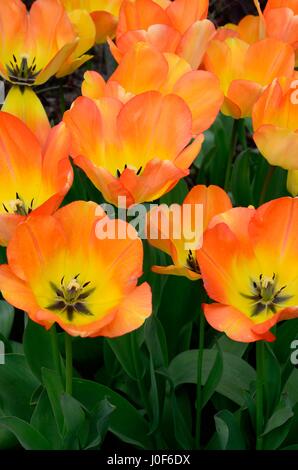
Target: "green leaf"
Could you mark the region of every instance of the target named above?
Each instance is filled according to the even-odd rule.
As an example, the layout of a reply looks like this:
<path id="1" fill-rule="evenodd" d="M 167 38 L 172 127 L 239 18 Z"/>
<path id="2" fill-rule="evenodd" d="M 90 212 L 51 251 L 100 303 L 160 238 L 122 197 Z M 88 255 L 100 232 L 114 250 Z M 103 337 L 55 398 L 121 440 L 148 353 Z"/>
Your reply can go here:
<path id="1" fill-rule="evenodd" d="M 290 407 L 288 403 L 281 403 L 281 404 L 275 411 L 268 421 L 265 428 L 263 435 L 265 435 L 269 433 L 273 430 L 283 425 L 284 424 L 294 416 L 293 411 L 291 407 Z"/>
<path id="2" fill-rule="evenodd" d="M 298 369 L 297 369 L 293 367 L 292 372 L 290 375 L 288 380 L 285 385 L 282 393 L 287 395 L 290 401 L 292 406 L 296 405 L 298 402 L 298 396 L 297 392 L 298 388 Z"/>
<path id="3" fill-rule="evenodd" d="M 108 344 L 114 353 L 120 363 L 122 367 L 129 377 L 135 380 L 141 379 L 144 375 L 145 371 L 145 358 L 144 358 L 140 348 L 140 330 L 136 330 L 128 334 L 115 338 L 109 339 L 108 337 L 106 340 Z"/>
<path id="4" fill-rule="evenodd" d="M 219 384 L 222 377 L 223 371 L 223 356 L 222 352 L 218 346 L 218 348 L 216 358 L 213 366 L 206 380 L 205 385 L 203 389 L 203 407 L 205 406 L 212 396 L 213 394 L 216 390 Z"/>
<path id="5" fill-rule="evenodd" d="M 10 334 L 13 323 L 14 317 L 14 309 L 11 305 L 6 302 L 1 300 L 0 303 L 0 332 L 4 337 L 8 339 Z"/>
<path id="6" fill-rule="evenodd" d="M 60 434 L 63 435 L 64 423 L 64 417 L 63 412 L 61 406 L 61 397 L 64 392 L 64 388 L 62 384 L 61 379 L 55 371 L 46 368 L 42 368 L 42 380 L 47 392 L 56 421 Z"/>
<path id="7" fill-rule="evenodd" d="M 255 154 L 255 150 L 248 149 L 240 153 L 237 158 L 234 164 L 233 169 L 231 183 L 231 188 L 233 195 L 234 201 L 237 206 L 247 206 L 253 203 L 253 199 L 251 187 L 250 174 L 250 162 L 251 154 Z"/>
<path id="8" fill-rule="evenodd" d="M 264 380 L 263 384 L 264 392 L 264 399 L 265 415 L 268 419 L 272 414 L 275 409 L 275 407 L 279 404 L 281 391 L 281 369 L 279 364 L 269 344 L 265 343 L 264 346 Z"/>
<path id="9" fill-rule="evenodd" d="M 0 420 L 0 426 L 2 426 L 9 430 L 12 434 L 13 433 L 20 443 L 25 450 L 51 450 L 51 446 L 48 440 L 36 429 L 31 425 L 23 420 L 17 417 L 2 417 Z"/>
<path id="10" fill-rule="evenodd" d="M 240 427 L 237 422 L 234 415 L 228 410 L 223 410 L 218 413 L 214 416 L 215 421 L 216 429 L 219 445 L 222 450 L 242 450 L 246 448 L 244 438 L 241 431 Z"/>
<path id="11" fill-rule="evenodd" d="M 33 393 L 39 384 L 37 380 L 29 368 L 27 364 L 24 356 L 16 354 L 7 354 L 5 357 L 5 364 L 0 366 L 0 409 L 7 415 L 14 415 L 26 420 L 30 418 L 31 413 L 30 404 L 30 400 Z"/>
<path id="12" fill-rule="evenodd" d="M 150 437 L 148 436 L 149 430 L 149 425 L 138 411 L 123 397 L 109 388 L 91 381 L 80 379 L 73 379 L 73 396 L 78 400 L 90 411 L 102 400 L 107 399 L 111 405 L 115 407 L 115 411 L 111 414 L 111 418 L 109 427 L 110 431 L 116 435 L 125 442 L 143 448 L 148 449 L 152 448 L 153 444 Z"/>
<path id="13" fill-rule="evenodd" d="M 156 316 L 152 316 L 145 322 L 144 332 L 146 344 L 150 353 L 152 357 L 155 368 L 166 367 L 168 366 L 168 355 L 166 338 L 164 328 L 159 320 Z"/>
<path id="14" fill-rule="evenodd" d="M 193 449 L 194 445 L 193 438 L 191 434 L 190 429 L 185 420 L 182 411 L 181 413 L 181 408 L 180 403 L 178 403 L 176 398 L 175 393 L 172 393 L 172 412 L 173 416 L 174 428 L 175 437 L 178 443 L 182 449 L 186 449 L 188 450 Z"/>
<path id="15" fill-rule="evenodd" d="M 42 375 L 41 370 L 44 368 L 55 370 L 56 368 L 54 360 L 53 347 L 52 345 L 51 332 L 46 330 L 45 328 L 34 322 L 29 319 L 24 334 L 24 352 L 28 363 L 32 371 L 41 382 L 42 380 Z"/>
<path id="16" fill-rule="evenodd" d="M 44 388 L 39 397 L 38 401 L 31 418 L 30 424 L 41 433 L 43 434 L 45 438 L 49 441 L 52 449 L 54 450 L 58 450 L 62 449 L 63 445 L 61 436 L 60 436 L 55 417 L 49 400 L 48 395 Z"/>
<path id="17" fill-rule="evenodd" d="M 109 427 L 111 414 L 116 410 L 115 406 L 111 405 L 107 399 L 104 399 L 97 404 L 94 408 L 91 413 L 90 424 L 90 429 L 89 433 L 88 444 L 84 449 L 91 449 L 96 448 L 103 443 L 105 437 Z"/>
<path id="18" fill-rule="evenodd" d="M 88 429 L 83 429 L 83 427 L 86 422 L 86 416 L 81 404 L 74 398 L 66 393 L 62 393 L 60 399 L 62 414 L 63 412 L 64 422 L 63 435 L 64 439 L 63 448 L 69 450 L 80 450 L 80 440 L 82 439 L 84 443 L 88 434 Z M 81 434 L 82 430 L 83 432 L 82 436 Z"/>
<path id="19" fill-rule="evenodd" d="M 240 358 L 232 354 L 223 352 L 223 370 L 221 378 L 216 388 L 216 391 L 241 406 L 245 404 L 245 391 L 249 391 L 251 382 L 255 381 L 255 371 L 249 364 Z M 190 350 L 182 353 L 175 357 L 168 368 L 168 374 L 172 381 L 175 387 L 187 383 L 197 384 L 197 362 L 198 350 Z M 217 354 L 216 350 L 205 349 L 203 357 L 202 381 L 204 386 L 206 382 L 211 370 L 214 366 Z"/>
<path id="20" fill-rule="evenodd" d="M 183 350 L 182 338 L 185 333 L 185 328 L 198 317 L 200 310 L 200 304 L 204 295 L 204 291 L 200 282 L 196 281 L 190 281 L 186 278 L 175 276 L 168 276 L 164 289 L 158 314 L 158 318 L 162 325 L 166 336 L 169 358 L 173 357 Z"/>

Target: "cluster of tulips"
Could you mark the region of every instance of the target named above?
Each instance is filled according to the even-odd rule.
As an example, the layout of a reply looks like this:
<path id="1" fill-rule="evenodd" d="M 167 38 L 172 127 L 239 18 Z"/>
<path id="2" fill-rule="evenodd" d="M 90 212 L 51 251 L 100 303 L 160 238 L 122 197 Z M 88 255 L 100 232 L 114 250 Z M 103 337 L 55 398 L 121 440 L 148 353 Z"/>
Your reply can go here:
<path id="1" fill-rule="evenodd" d="M 192 299 L 194 308 L 212 327 L 238 342 L 260 342 L 260 359 L 265 341 L 274 341 L 273 327 L 281 321 L 298 317 L 298 201 L 298 83 L 295 67 L 298 59 L 298 0 L 269 0 L 263 12 L 255 0 L 256 13 L 245 17 L 238 25 L 231 24 L 218 28 L 208 18 L 208 0 L 35 0 L 28 12 L 22 0 L 0 0 L 0 75 L 11 84 L 0 114 L 0 242 L 6 249 L 7 263 L 0 266 L 0 288 L 4 299 L 13 306 L 27 313 L 30 319 L 48 329 L 59 326 L 67 333 L 68 349 L 71 336 L 112 338 L 124 335 L 142 326 L 154 309 L 155 299 L 148 282 L 143 282 L 143 243 L 136 230 L 126 221 L 110 218 L 97 202 L 77 200 L 67 204 L 64 200 L 73 185 L 74 171 L 83 172 L 101 194 L 105 202 L 116 206 L 125 199 L 125 210 L 138 204 L 158 201 L 189 175 L 194 161 L 200 168 L 204 133 L 210 129 L 220 113 L 232 117 L 230 155 L 224 167 L 224 186 L 198 184 L 190 188 L 181 206 L 189 205 L 191 209 L 183 225 L 200 232 L 198 248 L 189 249 L 185 237 L 176 238 L 177 222 L 164 206 L 147 211 L 147 229 L 156 224 L 157 237 L 148 238 L 149 245 L 167 254 L 167 264 L 151 267 L 162 284 L 164 276 L 175 275 L 203 283 L 205 294 Z M 92 62 L 91 47 L 106 41 L 118 66 L 107 80 L 94 70 L 86 70 L 80 95 L 64 114 L 61 122 L 52 127 L 35 88 L 53 77 L 63 77 Z M 253 143 L 269 164 L 257 206 L 236 207 L 231 178 L 238 142 L 247 138 L 248 130 L 242 124 L 249 121 Z M 276 166 L 287 170 L 288 195 L 263 203 Z M 202 403 L 200 379 L 203 357 L 200 343 L 198 362 L 198 422 Z M 256 425 L 258 448 L 262 447 L 263 417 L 259 410 Z M 117 235 L 112 238 L 99 237 L 97 231 L 102 224 Z M 204 225 L 196 228 L 195 207 L 202 205 Z M 258 410 L 262 409 L 262 377 L 258 384 Z M 168 234 L 163 233 L 161 218 L 168 218 Z M 67 392 L 71 393 L 71 376 L 68 370 Z M 120 229 L 131 236 L 117 237 Z"/>

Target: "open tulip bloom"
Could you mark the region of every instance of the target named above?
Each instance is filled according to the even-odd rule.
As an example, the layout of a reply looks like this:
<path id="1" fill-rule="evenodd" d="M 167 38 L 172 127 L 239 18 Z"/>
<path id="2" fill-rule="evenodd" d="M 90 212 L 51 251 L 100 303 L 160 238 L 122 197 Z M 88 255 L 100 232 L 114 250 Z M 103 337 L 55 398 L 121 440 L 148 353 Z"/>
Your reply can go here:
<path id="1" fill-rule="evenodd" d="M 216 303 L 203 305 L 204 313 L 209 323 L 216 329 L 224 332 L 233 340 L 247 342 L 262 340 L 273 341 L 275 338 L 270 329 L 279 321 L 298 317 L 298 268 L 294 261 L 298 253 L 298 199 L 286 197 L 264 204 L 257 209 L 249 208 L 235 208 L 214 218 L 212 224 L 204 234 L 203 248 L 196 253 L 207 293 Z"/>
<path id="2" fill-rule="evenodd" d="M 171 210 L 166 206 L 158 206 L 150 211 L 147 216 L 147 235 L 149 243 L 164 252 L 171 256 L 174 264 L 169 266 L 153 266 L 152 270 L 158 274 L 179 275 L 185 276 L 191 280 L 195 280 L 201 278 L 200 269 L 197 259 L 197 252 L 203 241 L 204 233 L 213 217 L 232 208 L 231 202 L 227 194 L 220 187 L 199 185 L 192 188 L 184 200 L 182 205 L 178 207 L 180 211 Z M 188 248 L 192 242 L 194 248 Z"/>
<path id="3" fill-rule="evenodd" d="M 87 49 L 82 50 L 79 38 L 59 0 L 38 0 L 33 3 L 30 12 L 27 12 L 25 4 L 20 0 L 0 0 L 0 36 L 1 40 L 0 61 L 0 73 L 3 78 L 14 84 L 26 86 L 39 85 L 44 83 L 53 75 L 61 76 L 71 72 L 91 57 L 87 55 L 82 55 Z M 89 49 L 93 45 L 87 44 Z"/>
<path id="4" fill-rule="evenodd" d="M 201 134 L 192 141 L 192 117 L 191 112 L 182 98 L 172 94 L 164 96 L 156 91 L 150 91 L 136 96 L 124 104 L 120 100 L 113 98 L 104 98 L 94 101 L 86 97 L 79 97 L 74 103 L 71 109 L 64 114 L 64 121 L 72 136 L 72 154 L 75 164 L 82 168 L 93 183 L 102 193 L 107 201 L 117 205 L 119 197 L 126 198 L 126 206 L 147 201 L 154 201 L 167 192 L 183 177 L 189 173 L 188 169 L 200 150 L 203 139 Z"/>
<path id="5" fill-rule="evenodd" d="M 229 37 L 222 40 L 212 40 L 206 53 L 204 64 L 207 70 L 214 73 L 220 80 L 222 90 L 225 96 L 224 104 L 222 108 L 222 112 L 237 119 L 251 116 L 253 106 L 266 87 L 277 77 L 292 77 L 294 72 L 295 57 L 294 52 L 291 46 L 287 44 L 272 38 L 259 41 L 251 45 L 238 38 L 233 37 Z"/>
<path id="6" fill-rule="evenodd" d="M 56 322 L 68 333 L 75 336 L 105 336 L 110 337 L 122 335 L 139 327 L 151 313 L 151 290 L 147 282 L 137 286 L 138 279 L 142 273 L 143 251 L 142 243 L 133 228 L 121 220 L 108 220 L 103 210 L 94 203 L 78 201 L 64 207 L 51 216 L 40 216 L 32 217 L 17 227 L 8 249 L 8 265 L 0 266 L 0 287 L 4 296 L 9 302 L 27 312 L 31 319 L 47 328 Z M 123 224 L 129 233 L 124 239 L 103 239 L 97 235 L 97 223 L 103 223 L 103 218 L 108 231 L 111 226 L 117 234 Z"/>
<path id="7" fill-rule="evenodd" d="M 72 168 L 68 157 L 69 153 L 69 141 L 68 134 L 63 123 L 53 128 L 49 133 L 44 147 L 25 124 L 17 118 L 4 112 L 0 112 L 0 192 L 1 196 L 0 213 L 0 245 L 6 245 L 13 234 L 17 225 L 31 216 L 38 214 L 50 214 L 57 210 L 72 183 L 73 175 Z"/>

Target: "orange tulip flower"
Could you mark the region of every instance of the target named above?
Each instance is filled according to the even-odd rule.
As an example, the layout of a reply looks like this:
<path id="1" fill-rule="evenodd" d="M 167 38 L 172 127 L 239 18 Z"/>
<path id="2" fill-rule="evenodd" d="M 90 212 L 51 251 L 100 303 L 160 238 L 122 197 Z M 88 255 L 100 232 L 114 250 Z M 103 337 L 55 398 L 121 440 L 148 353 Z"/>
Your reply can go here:
<path id="1" fill-rule="evenodd" d="M 94 101 L 86 97 L 79 97 L 74 103 L 71 109 L 64 114 L 64 121 L 71 133 L 72 141 L 72 154 L 75 164 L 81 167 L 96 187 L 100 190 L 107 201 L 117 205 L 119 196 L 126 197 L 126 207 L 134 204 L 157 199 L 171 189 L 178 181 L 189 173 L 189 167 L 200 150 L 203 138 L 200 134 L 191 144 L 192 134 L 192 118 L 190 110 L 180 97 L 173 95 L 163 96 L 160 92 L 152 91 L 135 96 L 125 104 L 114 98 L 104 98 Z"/>
<path id="2" fill-rule="evenodd" d="M 298 316 L 298 269 L 296 261 L 298 254 L 297 234 L 298 230 L 298 199 L 286 197 L 269 202 L 257 209 L 251 208 L 236 208 L 216 217 L 204 235 L 203 248 L 197 252 L 197 257 L 207 293 L 216 303 L 202 305 L 207 320 L 216 330 L 223 331 L 233 340 L 244 342 L 250 342 L 261 340 L 273 341 L 276 337 L 269 331 L 277 322 Z"/>
<path id="3" fill-rule="evenodd" d="M 71 19 L 77 19 L 75 18 L 79 13 L 77 12 L 87 12 L 90 19 L 92 20 L 96 30 L 96 37 L 95 39 L 97 43 L 106 43 L 107 37 L 112 38 L 115 36 L 121 4 L 123 0 L 60 0 L 60 1 L 67 11 Z"/>
<path id="4" fill-rule="evenodd" d="M 121 7 L 116 35 L 116 45 L 110 41 L 111 51 L 118 63 L 124 53 L 128 51 L 133 44 L 140 41 L 148 42 L 156 47 L 162 52 L 169 52 L 174 53 L 184 58 L 190 64 L 193 69 L 197 69 L 200 65 L 207 47 L 215 32 L 215 28 L 212 22 L 206 19 L 208 11 L 208 0 L 175 0 L 172 2 L 168 0 L 124 0 Z"/>
<path id="5" fill-rule="evenodd" d="M 298 115 L 297 111 L 298 97 L 298 92 L 296 89 L 298 85 L 298 80 L 290 79 L 280 79 L 274 81 L 263 93 L 255 105 L 252 114 L 254 134 L 253 137 L 255 142 L 263 156 L 273 165 L 277 165 L 286 169 L 298 170 Z"/>
<path id="6" fill-rule="evenodd" d="M 213 217 L 232 208 L 230 199 L 223 189 L 217 186 L 212 186 L 196 185 L 187 195 L 181 206 L 175 205 L 174 210 L 171 210 L 165 205 L 158 206 L 150 211 L 147 216 L 147 235 L 149 243 L 164 252 L 171 256 L 174 264 L 169 266 L 153 266 L 152 269 L 155 273 L 164 274 L 180 275 L 185 276 L 191 280 L 195 280 L 201 278 L 200 269 L 197 260 L 196 252 L 202 242 L 202 237 L 209 224 Z M 189 249 L 190 244 L 197 247 Z"/>
<path id="7" fill-rule="evenodd" d="M 205 57 L 205 65 L 206 69 L 212 72 L 219 78 L 222 90 L 225 96 L 225 101 L 221 111 L 225 114 L 230 115 L 237 119 L 251 116 L 252 108 L 266 86 L 270 84 L 274 78 L 283 76 L 288 77 L 293 76 L 295 59 L 292 47 L 275 39 L 265 39 L 251 45 L 237 38 L 228 37 L 223 41 L 215 40 L 211 42 Z"/>
<path id="8" fill-rule="evenodd" d="M 0 111 L 0 239 L 0 244 L 6 246 L 19 223 L 36 214 L 50 214 L 58 208 L 72 183 L 73 174 L 69 159 L 69 137 L 63 123 L 53 128 L 49 133 L 46 143 L 43 147 L 35 136 L 24 123 L 14 116 Z"/>
<path id="9" fill-rule="evenodd" d="M 262 13 L 258 0 L 254 0 L 255 5 L 258 12 L 258 16 L 252 15 L 248 15 L 243 18 L 238 25 L 228 24 L 221 30 L 220 34 L 230 34 L 227 32 L 234 32 L 236 36 L 248 43 L 252 44 L 260 40 L 267 38 L 273 38 L 290 44 L 296 51 L 298 48 L 298 0 L 268 0 L 264 12 Z"/>
<path id="10" fill-rule="evenodd" d="M 32 131 L 42 145 L 44 145 L 48 138 L 51 127 L 45 110 L 41 102 L 36 94 L 31 87 L 25 87 L 13 86 L 9 91 L 2 106 L 2 110 L 17 117 L 26 124 L 28 128 Z"/>
<path id="11" fill-rule="evenodd" d="M 223 102 L 223 94 L 220 88 L 218 78 L 209 72 L 203 71 L 193 71 L 188 63 L 180 57 L 170 53 L 163 54 L 151 45 L 141 42 L 135 44 L 130 51 L 126 53 L 115 71 L 106 84 L 101 76 L 92 70 L 85 73 L 82 88 L 82 94 L 91 98 L 99 99 L 104 96 L 113 96 L 125 102 L 134 95 L 147 91 L 155 90 L 165 94 L 173 93 L 184 99 L 192 113 L 194 134 L 201 133 L 211 126 L 215 119 Z"/>
<path id="12" fill-rule="evenodd" d="M 120 220 L 110 220 L 99 206 L 92 202 L 77 201 L 60 209 L 52 216 L 40 216 L 32 217 L 18 226 L 7 250 L 8 264 L 0 266 L 0 288 L 5 299 L 13 305 L 27 312 L 30 318 L 48 329 L 56 322 L 68 333 L 74 336 L 105 336 L 109 337 L 120 336 L 141 326 L 152 310 L 150 286 L 146 283 L 137 286 L 138 279 L 142 273 L 143 249 L 142 243 L 132 226 Z M 127 230 L 128 236 L 122 239 L 104 239 L 98 236 L 97 227 L 103 220 L 108 230 Z"/>
<path id="13" fill-rule="evenodd" d="M 0 0 L 0 34 L 1 38 L 0 61 L 0 74 L 7 80 L 15 84 L 30 86 L 45 83 L 52 75 L 63 75 L 71 72 L 91 56 L 81 56 L 83 51 L 78 37 L 66 13 L 58 0 L 35 0 L 28 14 L 25 4 L 20 0 Z"/>

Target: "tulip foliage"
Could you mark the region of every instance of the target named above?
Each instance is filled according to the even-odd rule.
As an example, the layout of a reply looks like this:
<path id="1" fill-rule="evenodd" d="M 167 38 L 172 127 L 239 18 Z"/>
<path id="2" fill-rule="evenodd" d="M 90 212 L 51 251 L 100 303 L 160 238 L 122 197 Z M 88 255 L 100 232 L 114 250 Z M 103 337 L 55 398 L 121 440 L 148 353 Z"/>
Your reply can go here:
<path id="1" fill-rule="evenodd" d="M 206 0 L 36 0 L 0 0 L 0 75 L 7 89 L 0 116 L 0 449 L 59 450 L 139 449 L 170 450 L 251 450 L 298 449 L 298 264 L 298 74 L 298 0 L 268 0 L 265 6 L 251 0 L 251 12 L 236 23 L 221 23 Z"/>

